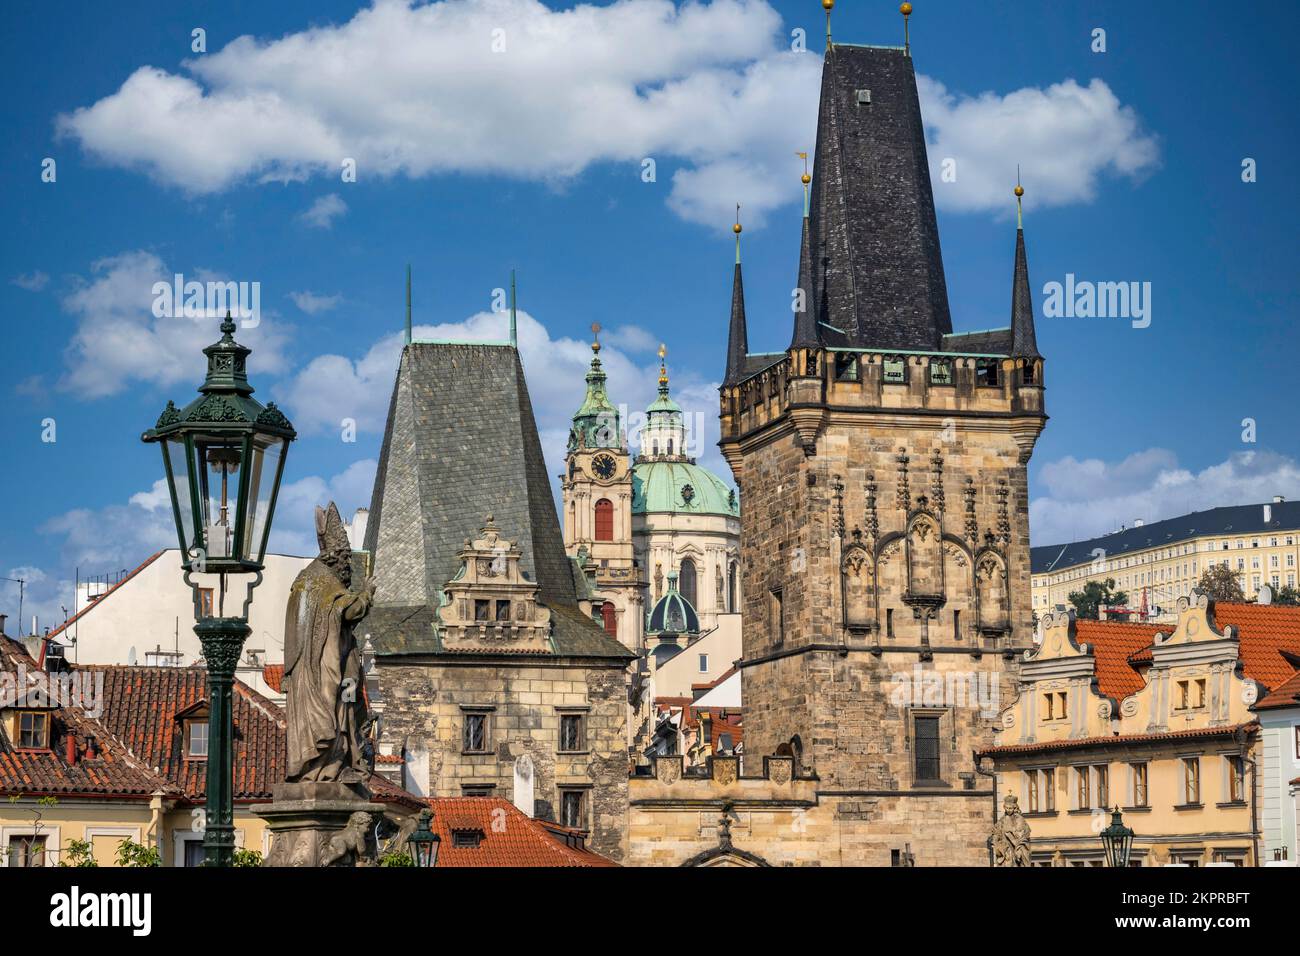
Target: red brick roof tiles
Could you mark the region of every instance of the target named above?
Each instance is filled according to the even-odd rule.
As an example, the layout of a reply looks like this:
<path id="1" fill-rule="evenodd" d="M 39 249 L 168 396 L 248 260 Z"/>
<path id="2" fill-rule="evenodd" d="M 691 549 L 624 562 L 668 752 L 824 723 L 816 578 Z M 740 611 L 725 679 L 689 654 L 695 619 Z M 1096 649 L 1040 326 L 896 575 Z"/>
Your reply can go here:
<path id="1" fill-rule="evenodd" d="M 1270 688 L 1276 688 L 1289 678 L 1296 669 L 1283 657 L 1284 652 L 1294 655 L 1300 654 L 1300 607 L 1279 605 L 1265 605 L 1219 602 L 1214 605 L 1215 624 L 1220 631 L 1228 624 L 1239 630 L 1240 652 L 1244 675 Z"/>
<path id="2" fill-rule="evenodd" d="M 1254 706 L 1254 710 L 1261 710 L 1294 707 L 1300 707 L 1300 671 L 1298 671 L 1269 693 Z"/>
<path id="3" fill-rule="evenodd" d="M 1100 692 L 1106 696 L 1120 700 L 1142 689 L 1146 685 L 1143 677 L 1129 662 L 1130 655 L 1151 644 L 1158 633 L 1170 633 L 1172 627 L 1147 624 L 1079 619 L 1076 623 L 1076 640 L 1090 646 L 1094 655 L 1094 669 Z"/>
<path id="4" fill-rule="evenodd" d="M 617 866 L 613 862 L 586 849 L 570 845 L 572 832 L 530 818 L 505 799 L 493 797 L 469 798 L 430 798 L 428 803 L 434 814 L 433 829 L 441 838 L 437 867 L 572 867 Z M 482 837 L 476 846 L 454 846 L 452 829 L 481 831 Z"/>
<path id="5" fill-rule="evenodd" d="M 996 755 L 1023 754 L 1104 746 L 1119 746 L 1137 743 L 1141 744 L 1190 739 L 1230 736 L 1240 729 L 1252 733 L 1260 728 L 1254 721 L 1235 725 L 1209 728 L 1198 728 L 1158 733 L 1100 736 L 997 746 L 979 751 L 979 755 Z"/>

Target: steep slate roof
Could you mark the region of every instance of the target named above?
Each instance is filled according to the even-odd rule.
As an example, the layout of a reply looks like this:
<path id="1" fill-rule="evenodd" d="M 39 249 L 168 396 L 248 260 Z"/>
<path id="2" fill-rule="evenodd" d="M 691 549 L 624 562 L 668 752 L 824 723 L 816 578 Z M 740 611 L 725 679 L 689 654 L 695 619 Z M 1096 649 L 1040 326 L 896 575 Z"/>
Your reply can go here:
<path id="1" fill-rule="evenodd" d="M 553 612 L 555 653 L 560 655 L 626 658 L 631 654 L 578 608 L 573 564 L 565 553 L 522 364 L 514 346 L 483 344 L 413 343 L 403 349 L 390 407 L 370 509 L 365 548 L 371 553 L 377 605 L 364 625 L 378 655 L 442 653 L 431 608 L 441 602 L 443 589 L 461 568 L 457 555 L 467 538 L 476 538 L 490 512 L 503 537 L 519 544 L 521 570 L 539 585 L 539 599 Z"/>
<path id="2" fill-rule="evenodd" d="M 148 799 L 155 793 L 176 794 L 177 787 L 152 770 L 145 761 L 132 754 L 98 722 L 86 716 L 80 707 L 62 707 L 51 709 L 50 749 L 42 751 L 20 750 L 0 726 L 0 795 L 30 797 Z M 36 663 L 19 643 L 0 635 L 0 670 L 15 674 L 20 664 L 31 675 L 39 671 Z M 67 739 L 70 735 L 76 739 L 77 760 L 67 761 Z M 87 743 L 94 738 L 96 757 L 87 757 Z"/>
<path id="3" fill-rule="evenodd" d="M 826 53 L 823 69 L 810 214 L 813 294 L 817 321 L 844 331 L 853 347 L 935 350 L 952 328 L 913 62 L 902 49 L 834 44 Z M 858 105 L 858 90 L 870 90 L 870 105 Z"/>
<path id="4" fill-rule="evenodd" d="M 1171 545 L 1204 535 L 1232 536 L 1269 533 L 1300 529 L 1300 502 L 1270 503 L 1272 521 L 1264 523 L 1263 504 L 1220 507 L 1167 519 L 1084 541 L 1031 548 L 1031 570 L 1035 575 L 1094 561 L 1093 549 L 1103 548 L 1109 558 L 1149 548 Z M 1211 552 L 1215 554 L 1237 554 L 1234 548 L 1231 552 Z"/>
<path id="5" fill-rule="evenodd" d="M 617 864 L 581 846 L 576 832 L 530 818 L 506 799 L 494 797 L 431 798 L 427 801 L 433 812 L 432 828 L 441 838 L 437 867 L 611 867 Z M 476 847 L 456 847 L 452 838 L 453 830 L 476 831 L 482 835 Z"/>

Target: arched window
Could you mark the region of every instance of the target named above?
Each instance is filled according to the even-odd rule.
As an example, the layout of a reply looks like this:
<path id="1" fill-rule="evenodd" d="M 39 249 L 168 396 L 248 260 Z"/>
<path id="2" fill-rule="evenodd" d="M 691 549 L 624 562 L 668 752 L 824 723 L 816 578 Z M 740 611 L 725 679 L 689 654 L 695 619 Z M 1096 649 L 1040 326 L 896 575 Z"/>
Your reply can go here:
<path id="1" fill-rule="evenodd" d="M 681 561 L 679 580 L 679 589 L 681 594 L 692 606 L 698 609 L 697 600 L 697 578 L 696 567 L 692 559 L 686 558 Z"/>
<path id="2" fill-rule="evenodd" d="M 595 531 L 594 536 L 596 541 L 614 541 L 614 524 L 613 503 L 608 499 L 602 498 L 595 503 Z"/>
<path id="3" fill-rule="evenodd" d="M 617 619 L 615 605 L 611 602 L 605 602 L 601 608 L 601 613 L 603 625 L 607 634 L 612 637 L 617 638 Z"/>

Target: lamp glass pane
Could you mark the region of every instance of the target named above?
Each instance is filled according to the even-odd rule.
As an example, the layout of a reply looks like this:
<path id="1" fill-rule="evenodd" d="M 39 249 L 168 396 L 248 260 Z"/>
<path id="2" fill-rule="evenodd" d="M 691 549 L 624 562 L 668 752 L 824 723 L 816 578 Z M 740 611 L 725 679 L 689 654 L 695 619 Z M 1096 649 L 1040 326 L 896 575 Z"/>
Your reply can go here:
<path id="1" fill-rule="evenodd" d="M 176 435 L 166 439 L 161 443 L 171 492 L 173 509 L 178 523 L 178 532 L 183 560 L 195 543 L 195 526 L 192 502 L 189 463 L 183 436 Z"/>
<path id="2" fill-rule="evenodd" d="M 276 480 L 285 443 L 283 439 L 255 434 L 252 440 L 252 450 L 248 467 L 248 496 L 245 508 L 245 526 L 243 538 L 244 553 L 240 558 L 260 563 L 263 556 L 265 534 L 274 496 Z"/>
<path id="3" fill-rule="evenodd" d="M 222 559 L 234 557 L 234 524 L 237 519 L 240 470 L 243 466 L 243 436 L 227 437 L 194 436 L 195 469 L 199 476 L 200 502 L 206 558 Z"/>

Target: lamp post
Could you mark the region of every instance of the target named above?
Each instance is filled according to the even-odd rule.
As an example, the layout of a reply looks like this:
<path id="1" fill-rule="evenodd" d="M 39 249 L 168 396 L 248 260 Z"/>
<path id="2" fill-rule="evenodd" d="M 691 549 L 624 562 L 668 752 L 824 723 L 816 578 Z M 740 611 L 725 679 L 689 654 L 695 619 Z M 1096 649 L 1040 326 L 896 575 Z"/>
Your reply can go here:
<path id="1" fill-rule="evenodd" d="M 253 398 L 245 367 L 250 350 L 234 341 L 235 324 L 228 312 L 221 326 L 222 339 L 204 349 L 208 373 L 196 399 L 181 409 L 169 401 L 153 428 L 143 433 L 142 441 L 160 445 L 182 557 L 183 576 L 194 596 L 196 628 L 208 670 L 209 748 L 207 763 L 204 853 L 206 866 L 230 866 L 234 858 L 232 693 L 234 672 L 249 632 L 248 615 L 253 589 L 260 583 L 266 546 L 289 442 L 297 436 L 290 422 L 272 403 L 265 406 Z M 227 575 L 252 575 L 239 613 L 226 615 Z M 210 607 L 204 608 L 194 574 L 216 574 L 219 587 Z"/>
<path id="2" fill-rule="evenodd" d="M 1123 824 L 1120 810 L 1116 807 L 1113 811 L 1111 824 L 1100 833 L 1101 838 L 1109 866 L 1113 868 L 1128 868 L 1134 831 Z"/>
<path id="3" fill-rule="evenodd" d="M 423 868 L 435 868 L 440 847 L 440 836 L 431 830 L 432 812 L 426 809 L 420 813 L 416 830 L 411 833 L 407 840 L 414 865 Z"/>

